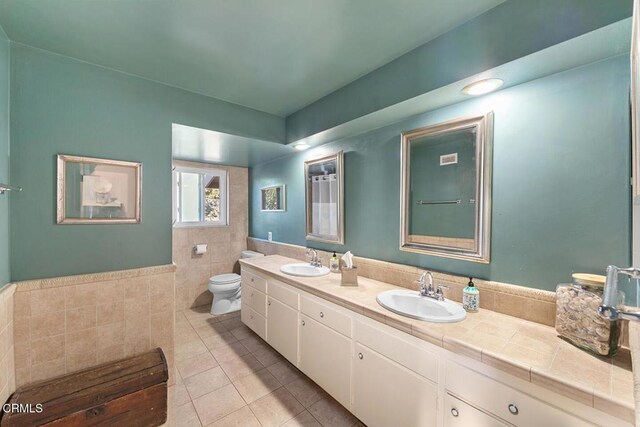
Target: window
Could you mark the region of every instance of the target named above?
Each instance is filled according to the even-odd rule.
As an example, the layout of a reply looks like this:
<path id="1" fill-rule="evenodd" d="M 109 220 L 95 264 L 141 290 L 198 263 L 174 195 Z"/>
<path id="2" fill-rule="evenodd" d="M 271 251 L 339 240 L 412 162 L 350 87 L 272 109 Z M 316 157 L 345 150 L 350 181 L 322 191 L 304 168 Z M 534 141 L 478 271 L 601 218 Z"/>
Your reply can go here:
<path id="1" fill-rule="evenodd" d="M 176 167 L 174 171 L 174 222 L 176 226 L 216 226 L 227 225 L 227 172 L 220 170 Z"/>

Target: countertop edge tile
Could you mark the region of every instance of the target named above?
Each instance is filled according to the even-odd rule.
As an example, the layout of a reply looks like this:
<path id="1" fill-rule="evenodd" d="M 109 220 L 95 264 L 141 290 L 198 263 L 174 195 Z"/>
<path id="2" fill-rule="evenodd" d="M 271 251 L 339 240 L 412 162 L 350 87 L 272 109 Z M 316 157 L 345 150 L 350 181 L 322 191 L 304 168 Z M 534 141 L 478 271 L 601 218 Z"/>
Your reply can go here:
<path id="1" fill-rule="evenodd" d="M 443 335 L 443 347 L 448 350 L 453 352 L 476 360 L 482 362 L 482 349 L 476 346 L 446 335 Z"/>
<path id="2" fill-rule="evenodd" d="M 594 391 L 594 408 L 606 413 L 612 414 L 616 414 L 619 418 L 629 422 L 634 425 L 635 421 L 635 409 L 633 404 L 625 402 L 613 400 L 609 397 L 600 393 L 601 392 Z"/>
<path id="3" fill-rule="evenodd" d="M 594 389 L 591 387 L 586 387 L 580 384 L 567 380 L 559 380 L 555 377 L 552 377 L 550 373 L 531 367 L 531 383 L 538 385 L 576 401 L 584 404 L 590 407 L 594 407 Z M 615 412 L 611 414 L 618 416 Z"/>
<path id="4" fill-rule="evenodd" d="M 531 367 L 527 365 L 513 361 L 507 360 L 492 352 L 483 348 L 481 356 L 481 361 L 485 364 L 496 368 L 502 371 L 531 383 Z"/>

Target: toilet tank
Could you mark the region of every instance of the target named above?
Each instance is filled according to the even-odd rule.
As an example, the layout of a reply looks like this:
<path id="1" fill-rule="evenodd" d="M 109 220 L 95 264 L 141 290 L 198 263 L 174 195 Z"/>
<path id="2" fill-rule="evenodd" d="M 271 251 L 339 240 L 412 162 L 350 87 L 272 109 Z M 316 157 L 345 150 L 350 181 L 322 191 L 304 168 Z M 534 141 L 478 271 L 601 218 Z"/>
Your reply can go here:
<path id="1" fill-rule="evenodd" d="M 257 252 L 249 250 L 245 250 L 241 252 L 241 258 L 244 259 L 249 258 L 260 257 L 264 256 L 264 254 Z"/>

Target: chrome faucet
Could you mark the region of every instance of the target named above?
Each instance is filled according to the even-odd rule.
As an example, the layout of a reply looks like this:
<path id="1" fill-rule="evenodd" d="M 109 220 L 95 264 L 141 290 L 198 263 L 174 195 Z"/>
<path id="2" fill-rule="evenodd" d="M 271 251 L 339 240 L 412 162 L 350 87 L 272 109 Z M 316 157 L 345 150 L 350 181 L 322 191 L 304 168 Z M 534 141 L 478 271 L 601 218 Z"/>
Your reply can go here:
<path id="1" fill-rule="evenodd" d="M 431 298 L 440 301 L 444 301 L 443 289 L 448 289 L 448 286 L 440 285 L 434 288 L 433 281 L 433 276 L 431 272 L 425 271 L 416 282 L 420 285 L 419 292 L 421 296 Z M 428 287 L 427 284 L 427 276 L 428 278 Z"/>
<path id="2" fill-rule="evenodd" d="M 314 267 L 322 267 L 322 259 L 318 256 L 318 252 L 314 249 L 312 248 L 308 248 L 306 252 L 306 257 L 310 258 L 310 265 Z"/>
<path id="3" fill-rule="evenodd" d="M 607 272 L 602 304 L 598 308 L 599 314 L 604 318 L 612 321 L 622 319 L 640 321 L 640 312 L 631 312 L 619 308 L 623 305 L 623 301 L 620 301 L 618 290 L 618 275 L 622 273 L 634 279 L 640 279 L 640 268 L 631 267 L 627 268 L 621 268 L 610 264 L 605 271 Z"/>

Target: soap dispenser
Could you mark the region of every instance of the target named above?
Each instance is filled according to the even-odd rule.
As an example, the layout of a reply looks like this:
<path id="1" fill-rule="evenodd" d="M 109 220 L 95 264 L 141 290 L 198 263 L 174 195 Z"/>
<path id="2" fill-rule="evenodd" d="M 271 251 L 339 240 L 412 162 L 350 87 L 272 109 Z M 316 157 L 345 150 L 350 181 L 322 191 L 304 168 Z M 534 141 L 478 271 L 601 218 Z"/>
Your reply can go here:
<path id="1" fill-rule="evenodd" d="M 474 285 L 473 278 L 469 277 L 469 282 L 467 287 L 463 291 L 463 308 L 468 312 L 475 312 L 479 311 L 479 290 Z"/>
<path id="2" fill-rule="evenodd" d="M 329 263 L 330 271 L 334 273 L 338 273 L 340 272 L 339 261 L 335 251 L 334 251 L 332 256 L 329 261 Z"/>

